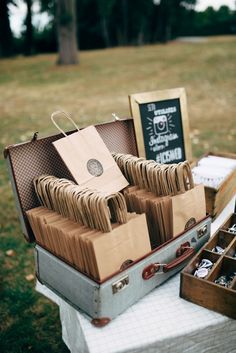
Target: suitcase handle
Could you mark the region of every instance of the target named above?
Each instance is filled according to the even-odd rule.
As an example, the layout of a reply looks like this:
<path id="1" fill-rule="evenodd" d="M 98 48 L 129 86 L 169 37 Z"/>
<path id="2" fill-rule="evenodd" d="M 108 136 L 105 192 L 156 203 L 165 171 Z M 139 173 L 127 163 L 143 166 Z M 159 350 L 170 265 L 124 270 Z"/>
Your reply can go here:
<path id="1" fill-rule="evenodd" d="M 142 273 L 142 276 L 144 280 L 148 280 L 153 277 L 156 273 L 165 273 L 169 272 L 173 270 L 179 266 L 184 262 L 191 258 L 195 251 L 196 250 L 192 247 L 188 246 L 182 246 L 186 244 L 184 244 L 177 250 L 176 254 L 178 257 L 169 263 L 167 264 L 154 263 L 149 265 L 145 267 Z M 178 256 L 180 248 L 182 251 L 182 255 Z"/>

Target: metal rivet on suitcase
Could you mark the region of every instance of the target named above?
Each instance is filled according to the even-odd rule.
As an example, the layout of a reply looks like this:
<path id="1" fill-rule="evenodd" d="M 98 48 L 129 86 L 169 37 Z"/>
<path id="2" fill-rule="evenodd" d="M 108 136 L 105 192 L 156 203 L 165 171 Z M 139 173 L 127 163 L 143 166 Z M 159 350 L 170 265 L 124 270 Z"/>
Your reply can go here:
<path id="1" fill-rule="evenodd" d="M 120 269 L 123 270 L 127 269 L 133 262 L 133 260 L 129 259 L 127 260 L 121 265 Z"/>

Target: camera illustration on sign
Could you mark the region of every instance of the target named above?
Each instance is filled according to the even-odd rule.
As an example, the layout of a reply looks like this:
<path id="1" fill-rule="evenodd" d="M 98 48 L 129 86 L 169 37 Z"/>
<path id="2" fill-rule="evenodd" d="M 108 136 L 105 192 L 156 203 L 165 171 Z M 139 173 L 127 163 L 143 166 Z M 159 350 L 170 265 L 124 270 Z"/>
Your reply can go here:
<path id="1" fill-rule="evenodd" d="M 168 120 L 166 115 L 162 115 L 160 116 L 156 116 L 153 121 L 154 131 L 155 135 L 162 134 L 168 133 L 169 130 L 168 125 Z"/>

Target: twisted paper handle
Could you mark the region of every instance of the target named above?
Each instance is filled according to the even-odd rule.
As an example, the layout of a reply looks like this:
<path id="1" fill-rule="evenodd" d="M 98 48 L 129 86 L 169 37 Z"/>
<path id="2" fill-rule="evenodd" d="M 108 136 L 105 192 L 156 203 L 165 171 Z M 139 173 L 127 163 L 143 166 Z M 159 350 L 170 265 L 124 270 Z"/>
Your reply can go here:
<path id="1" fill-rule="evenodd" d="M 96 190 L 93 190 L 81 187 L 66 179 L 59 179 L 53 176 L 44 175 L 34 179 L 33 181 L 36 193 L 41 204 L 49 209 L 53 210 L 66 217 L 74 221 L 82 224 L 88 227 L 97 229 L 106 232 L 110 232 L 112 228 L 111 220 L 120 223 L 127 223 L 127 209 L 124 196 L 120 193 L 114 193 L 107 196 Z"/>
<path id="2" fill-rule="evenodd" d="M 79 129 L 75 122 L 74 121 L 69 114 L 70 113 L 68 113 L 64 111 L 56 111 L 51 114 L 51 120 L 52 122 L 61 133 L 66 137 L 67 137 L 66 133 L 64 131 L 58 124 L 55 120 L 56 117 L 60 115 L 61 116 L 63 116 L 67 118 L 78 131 L 79 131 Z"/>

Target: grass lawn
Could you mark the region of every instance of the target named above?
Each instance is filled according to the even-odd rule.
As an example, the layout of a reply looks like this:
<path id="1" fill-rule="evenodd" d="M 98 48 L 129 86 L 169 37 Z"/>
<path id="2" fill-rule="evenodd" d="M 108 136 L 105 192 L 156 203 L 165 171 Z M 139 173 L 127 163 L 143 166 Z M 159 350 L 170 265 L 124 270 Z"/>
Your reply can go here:
<path id="1" fill-rule="evenodd" d="M 180 42 L 173 42 L 167 45 L 156 45 L 141 47 L 120 48 L 82 52 L 80 56 L 80 65 L 73 67 L 59 67 L 55 65 L 56 55 L 41 55 L 28 58 L 21 57 L 0 61 L 0 147 L 2 151 L 6 145 L 29 140 L 35 131 L 39 131 L 41 137 L 56 132 L 55 128 L 51 123 L 50 114 L 58 108 L 62 108 L 72 113 L 79 125 L 84 126 L 93 123 L 111 120 L 111 113 L 114 112 L 121 117 L 129 116 L 128 94 L 147 91 L 180 87 L 185 87 L 187 92 L 193 153 L 196 158 L 208 150 L 236 152 L 236 36 L 211 38 L 206 42 L 192 44 Z M 61 339 L 61 329 L 57 306 L 35 292 L 34 281 L 27 281 L 26 276 L 34 273 L 33 254 L 33 246 L 25 242 L 22 236 L 4 160 L 1 153 L 0 162 L 0 230 L 1 234 L 0 257 L 0 353 L 43 352 L 64 352 L 68 351 Z M 13 257 L 6 254 L 7 250 L 14 250 Z"/>

